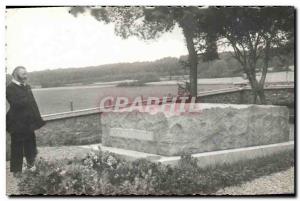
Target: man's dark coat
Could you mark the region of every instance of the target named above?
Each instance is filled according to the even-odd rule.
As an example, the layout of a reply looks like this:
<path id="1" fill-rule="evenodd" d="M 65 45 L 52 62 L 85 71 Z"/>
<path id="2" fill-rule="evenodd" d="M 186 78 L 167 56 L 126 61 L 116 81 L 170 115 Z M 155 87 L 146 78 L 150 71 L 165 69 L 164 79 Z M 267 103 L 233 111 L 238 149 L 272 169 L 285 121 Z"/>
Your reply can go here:
<path id="1" fill-rule="evenodd" d="M 32 93 L 30 85 L 20 86 L 13 82 L 11 82 L 6 89 L 6 97 L 10 105 L 10 108 L 6 116 L 6 130 L 14 137 L 21 140 L 32 136 L 24 136 L 24 131 L 33 131 L 45 125 L 45 121 L 41 117 L 37 104 Z M 23 133 L 21 137 L 20 133 Z"/>

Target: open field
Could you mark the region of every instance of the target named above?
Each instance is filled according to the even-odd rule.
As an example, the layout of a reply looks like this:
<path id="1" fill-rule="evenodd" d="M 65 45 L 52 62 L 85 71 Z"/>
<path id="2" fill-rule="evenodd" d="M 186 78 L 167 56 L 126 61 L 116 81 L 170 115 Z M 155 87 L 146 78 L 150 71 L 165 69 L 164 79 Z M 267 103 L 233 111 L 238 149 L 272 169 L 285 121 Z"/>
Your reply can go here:
<path id="1" fill-rule="evenodd" d="M 168 94 L 175 95 L 177 94 L 177 84 L 173 85 L 153 85 L 137 87 L 116 87 L 112 85 L 86 86 L 75 86 L 65 87 L 47 88 L 43 88 L 33 89 L 33 93 L 35 97 L 41 113 L 43 115 L 64 112 L 70 111 L 70 102 L 73 101 L 73 109 L 77 110 L 98 107 L 100 102 L 101 98 L 108 96 L 123 96 L 133 98 L 137 96 L 141 96 L 145 97 L 154 96 L 158 97 L 167 96 Z M 233 84 L 211 84 L 207 85 L 198 85 L 198 91 L 203 91 L 226 88 L 233 87 Z M 9 105 L 6 101 L 7 111 L 9 107 Z"/>
<path id="2" fill-rule="evenodd" d="M 159 82 L 147 83 L 147 86 L 135 87 L 116 87 L 117 82 L 113 82 L 95 83 L 94 85 L 61 87 L 51 88 L 42 88 L 32 89 L 42 115 L 70 111 L 70 102 L 72 101 L 74 110 L 84 109 L 98 107 L 101 99 L 107 96 L 123 96 L 133 98 L 140 96 L 146 97 L 151 96 L 156 96 L 161 97 L 169 94 L 173 95 L 177 95 L 177 81 L 173 80 L 169 81 L 165 80 Z M 204 91 L 228 88 L 233 87 L 234 84 L 247 82 L 246 80 L 240 77 L 234 77 L 230 78 L 198 79 L 198 92 Z M 294 72 L 279 72 L 277 73 L 268 73 L 266 83 L 276 82 L 294 82 Z M 132 81 L 131 79 L 126 81 Z"/>
<path id="3" fill-rule="evenodd" d="M 156 86 L 134 87 L 124 87 L 106 86 L 108 87 L 100 86 L 77 86 L 75 87 L 47 88 L 43 89 L 37 89 L 33 90 L 34 95 L 38 104 L 41 114 L 49 114 L 70 111 L 70 101 L 72 101 L 74 110 L 84 109 L 98 107 L 102 98 L 108 96 L 123 96 L 133 98 L 137 96 L 141 96 L 145 97 L 150 96 L 164 96 L 168 94 L 168 93 L 175 94 L 177 93 L 177 86 Z"/>
<path id="4" fill-rule="evenodd" d="M 34 89 L 33 92 L 42 115 L 70 111 L 70 101 L 74 102 L 73 103 L 73 109 L 76 110 L 89 108 L 98 107 L 100 102 L 101 98 L 108 96 L 123 96 L 133 98 L 137 96 L 149 97 L 150 96 L 156 96 L 160 97 L 165 96 L 169 94 L 176 95 L 177 93 L 177 85 L 157 85 L 153 86 L 133 87 L 98 86 L 86 86 L 66 87 L 52 88 L 38 89 Z M 219 84 L 215 85 L 199 85 L 199 91 L 204 91 L 216 89 L 232 87 L 234 85 L 226 84 Z"/>
<path id="5" fill-rule="evenodd" d="M 249 81 L 245 78 L 239 77 L 224 77 L 222 78 L 204 78 L 198 79 L 198 84 L 231 84 L 246 83 Z M 272 83 L 285 82 L 289 83 L 290 82 L 294 82 L 294 73 L 293 71 L 289 71 L 287 72 L 269 72 L 266 77 L 266 83 Z M 169 80 L 165 77 L 161 78 L 162 82 L 156 82 L 150 83 L 154 85 L 157 84 L 175 84 L 178 82 L 175 80 Z M 259 72 L 257 75 L 257 79 L 261 79 L 261 75 Z M 173 76 L 173 79 L 180 78 L 182 78 L 179 76 Z M 185 76 L 185 79 L 188 79 L 188 76 Z"/>

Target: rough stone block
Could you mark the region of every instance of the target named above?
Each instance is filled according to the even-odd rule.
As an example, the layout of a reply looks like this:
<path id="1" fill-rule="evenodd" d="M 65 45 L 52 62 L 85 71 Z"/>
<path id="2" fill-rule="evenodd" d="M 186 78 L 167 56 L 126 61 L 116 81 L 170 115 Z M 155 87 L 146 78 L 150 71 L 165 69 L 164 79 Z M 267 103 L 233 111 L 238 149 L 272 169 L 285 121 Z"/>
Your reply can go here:
<path id="1" fill-rule="evenodd" d="M 102 129 L 102 142 L 104 146 L 108 146 L 168 156 L 172 156 L 184 154 L 190 154 L 229 149 L 271 144 L 289 141 L 288 109 L 282 106 L 264 105 L 244 105 L 222 104 L 196 103 L 194 113 L 182 113 L 178 112 L 161 111 L 159 106 L 155 107 L 149 112 L 143 112 L 135 110 L 131 112 L 126 111 L 110 112 L 101 115 Z"/>

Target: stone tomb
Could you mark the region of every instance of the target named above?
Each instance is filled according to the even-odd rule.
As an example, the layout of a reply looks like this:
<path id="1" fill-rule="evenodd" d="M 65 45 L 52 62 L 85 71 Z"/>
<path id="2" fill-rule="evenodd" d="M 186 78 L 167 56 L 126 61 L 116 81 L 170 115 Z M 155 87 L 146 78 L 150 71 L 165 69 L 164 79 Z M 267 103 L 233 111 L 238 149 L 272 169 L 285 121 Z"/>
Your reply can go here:
<path id="1" fill-rule="evenodd" d="M 182 113 L 178 112 L 162 111 L 159 105 L 146 112 L 137 110 L 129 111 L 124 110 L 118 111 L 106 112 L 101 115 L 102 131 L 102 144 L 105 146 L 118 148 L 166 156 L 178 156 L 184 154 L 191 154 L 231 149 L 279 143 L 289 141 L 288 109 L 282 106 L 264 105 L 245 105 L 223 104 L 195 103 L 193 113 L 187 112 Z"/>

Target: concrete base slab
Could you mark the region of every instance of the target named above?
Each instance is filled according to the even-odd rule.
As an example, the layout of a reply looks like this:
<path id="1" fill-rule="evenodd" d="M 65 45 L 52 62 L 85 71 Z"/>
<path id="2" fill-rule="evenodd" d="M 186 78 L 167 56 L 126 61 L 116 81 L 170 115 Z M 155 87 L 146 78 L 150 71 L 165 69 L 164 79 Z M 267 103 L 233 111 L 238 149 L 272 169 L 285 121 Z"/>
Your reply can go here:
<path id="1" fill-rule="evenodd" d="M 198 165 L 201 167 L 213 166 L 217 165 L 234 163 L 239 161 L 248 160 L 260 157 L 262 157 L 290 150 L 294 150 L 294 141 L 288 141 L 288 142 L 264 145 L 242 148 L 225 150 L 194 154 L 191 156 L 198 159 Z M 81 147 L 90 148 L 95 150 L 102 149 L 100 150 L 111 152 L 124 158 L 127 160 L 134 160 L 144 158 L 153 162 L 159 162 L 164 164 L 168 164 L 173 166 L 177 164 L 178 160 L 180 160 L 180 156 L 164 156 L 135 151 L 122 149 L 118 148 L 108 147 L 98 144 L 96 145 L 91 145 L 83 146 Z"/>
<path id="2" fill-rule="evenodd" d="M 103 146 L 102 144 L 95 144 L 93 145 L 87 145 L 81 146 L 81 147 L 97 150 L 100 148 L 102 151 L 106 151 L 111 152 L 124 158 L 127 160 L 135 160 L 143 158 L 152 159 L 150 160 L 155 159 L 157 160 L 161 158 L 164 158 L 164 156 L 162 156 L 154 154 L 141 152 L 130 150 L 123 149 L 119 148 Z"/>
<path id="3" fill-rule="evenodd" d="M 213 166 L 227 163 L 228 164 L 229 164 L 244 160 L 248 160 L 260 157 L 262 157 L 278 153 L 289 150 L 293 150 L 294 148 L 294 141 L 291 141 L 287 142 L 267 145 L 263 145 L 251 147 L 234 149 L 203 153 L 195 154 L 192 155 L 193 157 L 198 159 L 198 165 L 202 167 Z M 157 161 L 165 164 L 176 165 L 180 158 L 179 156 L 177 157 L 163 157 Z"/>

